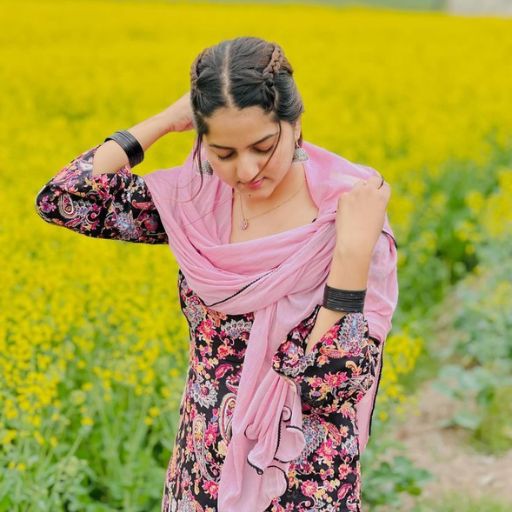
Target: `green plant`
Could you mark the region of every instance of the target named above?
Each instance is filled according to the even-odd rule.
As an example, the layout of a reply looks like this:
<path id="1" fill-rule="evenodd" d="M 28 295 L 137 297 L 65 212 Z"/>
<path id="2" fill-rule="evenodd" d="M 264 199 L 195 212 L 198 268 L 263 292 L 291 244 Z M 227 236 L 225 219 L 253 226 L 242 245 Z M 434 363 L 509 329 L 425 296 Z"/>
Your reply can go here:
<path id="1" fill-rule="evenodd" d="M 437 357 L 443 366 L 434 385 L 439 391 L 453 398 L 456 403 L 454 414 L 443 426 L 457 426 L 471 431 L 471 438 L 480 448 L 490 452 L 499 452 L 512 448 L 512 433 L 508 421 L 512 414 L 512 408 L 509 399 L 512 383 L 512 305 L 512 241 L 491 241 L 479 247 L 477 253 L 480 259 L 479 267 L 487 270 L 469 276 L 460 283 L 446 302 L 450 304 L 452 317 L 448 329 L 452 341 L 438 351 Z"/>
<path id="2" fill-rule="evenodd" d="M 413 462 L 404 454 L 405 448 L 403 444 L 389 437 L 389 424 L 386 422 L 386 431 L 384 431 L 384 424 L 374 423 L 373 432 L 378 442 L 368 444 L 361 458 L 361 464 L 363 479 L 362 491 L 363 509 L 368 508 L 373 511 L 378 507 L 388 505 L 399 508 L 403 494 L 417 496 L 421 494 L 423 485 L 434 477 L 428 470 L 414 466 Z"/>

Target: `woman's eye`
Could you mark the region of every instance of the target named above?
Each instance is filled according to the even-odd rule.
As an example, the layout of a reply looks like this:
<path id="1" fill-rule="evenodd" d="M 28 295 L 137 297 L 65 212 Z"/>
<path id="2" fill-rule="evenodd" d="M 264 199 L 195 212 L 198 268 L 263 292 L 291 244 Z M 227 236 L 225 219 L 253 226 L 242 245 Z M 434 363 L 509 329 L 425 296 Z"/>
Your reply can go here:
<path id="1" fill-rule="evenodd" d="M 258 153 L 264 154 L 268 153 L 272 150 L 273 146 L 270 147 L 270 148 L 263 150 L 256 149 L 254 150 Z M 223 157 L 219 155 L 217 155 L 220 160 L 226 160 L 232 157 L 233 155 L 233 153 Z"/>

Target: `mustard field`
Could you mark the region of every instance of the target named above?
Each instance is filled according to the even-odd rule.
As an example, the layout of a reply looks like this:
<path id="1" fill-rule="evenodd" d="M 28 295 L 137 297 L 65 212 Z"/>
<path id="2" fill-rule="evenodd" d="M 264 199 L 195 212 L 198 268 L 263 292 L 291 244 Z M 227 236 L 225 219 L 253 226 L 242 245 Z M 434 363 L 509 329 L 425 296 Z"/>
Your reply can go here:
<path id="1" fill-rule="evenodd" d="M 388 422 L 407 407 L 407 391 L 401 380 L 414 371 L 420 354 L 431 342 L 424 321 L 457 281 L 484 273 L 479 261 L 479 247 L 506 244 L 512 233 L 512 20 L 452 17 L 438 12 L 429 14 L 313 6 L 196 4 L 155 2 L 23 2 L 3 1 L 2 59 L 0 77 L 2 208 L 0 243 L 2 258 L 0 297 L 0 511 L 51 510 L 126 511 L 157 510 L 176 431 L 178 411 L 188 363 L 188 326 L 178 306 L 177 267 L 169 248 L 90 238 L 42 221 L 33 204 L 40 188 L 81 152 L 101 142 L 115 130 L 127 128 L 167 107 L 189 89 L 189 65 L 202 48 L 239 35 L 254 35 L 279 42 L 293 66 L 306 109 L 302 122 L 304 138 L 381 172 L 393 190 L 387 213 L 399 246 L 400 301 L 388 341 L 375 421 Z M 193 132 L 169 134 L 155 144 L 135 171 L 139 175 L 180 164 L 192 146 Z M 508 285 L 504 280 L 501 297 L 508 302 Z"/>

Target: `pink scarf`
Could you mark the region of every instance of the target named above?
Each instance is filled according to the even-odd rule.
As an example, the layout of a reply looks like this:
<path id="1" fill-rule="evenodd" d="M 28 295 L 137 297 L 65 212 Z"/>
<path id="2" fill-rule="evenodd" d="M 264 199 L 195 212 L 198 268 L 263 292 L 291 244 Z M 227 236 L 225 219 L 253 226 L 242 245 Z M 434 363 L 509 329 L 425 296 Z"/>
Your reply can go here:
<path id="1" fill-rule="evenodd" d="M 229 244 L 232 209 L 232 188 L 214 175 L 205 175 L 201 191 L 193 201 L 176 203 L 190 199 L 198 191 L 200 179 L 197 163 L 193 163 L 192 150 L 182 166 L 158 170 L 144 176 L 168 236 L 170 248 L 190 286 L 209 307 L 227 314 L 255 313 L 247 345 L 232 422 L 232 433 L 222 470 L 218 491 L 218 508 L 219 512 L 264 511 L 273 499 L 285 493 L 290 462 L 299 457 L 305 445 L 302 424 L 301 398 L 297 390 L 271 368 L 272 357 L 289 332 L 323 301 L 324 286 L 328 277 L 335 243 L 335 216 L 340 193 L 350 189 L 356 179 L 365 179 L 377 173 L 372 168 L 353 163 L 323 148 L 304 141 L 303 146 L 310 158 L 303 162 L 310 194 L 320 211 L 316 221 L 284 232 L 258 239 Z M 384 342 L 391 327 L 391 320 L 398 298 L 395 248 L 390 238 L 381 233 L 372 256 L 364 312 L 371 335 Z M 365 449 L 377 382 L 376 378 L 374 384 L 356 407 L 360 453 Z M 383 229 L 394 236 L 386 216 Z"/>

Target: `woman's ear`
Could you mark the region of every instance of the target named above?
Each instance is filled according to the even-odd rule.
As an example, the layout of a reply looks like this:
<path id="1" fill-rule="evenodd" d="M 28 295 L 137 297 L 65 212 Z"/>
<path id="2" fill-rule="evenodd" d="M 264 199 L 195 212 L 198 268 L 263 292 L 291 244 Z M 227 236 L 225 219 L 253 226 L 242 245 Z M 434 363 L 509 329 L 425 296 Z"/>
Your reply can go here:
<path id="1" fill-rule="evenodd" d="M 297 141 L 299 140 L 301 133 L 302 128 L 301 123 L 301 118 L 299 117 L 295 122 L 293 126 L 294 136 L 294 140 Z"/>

